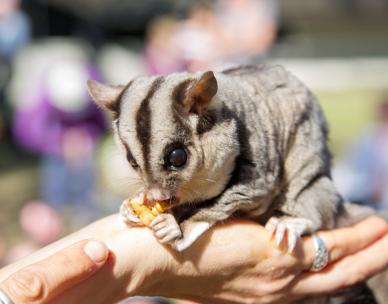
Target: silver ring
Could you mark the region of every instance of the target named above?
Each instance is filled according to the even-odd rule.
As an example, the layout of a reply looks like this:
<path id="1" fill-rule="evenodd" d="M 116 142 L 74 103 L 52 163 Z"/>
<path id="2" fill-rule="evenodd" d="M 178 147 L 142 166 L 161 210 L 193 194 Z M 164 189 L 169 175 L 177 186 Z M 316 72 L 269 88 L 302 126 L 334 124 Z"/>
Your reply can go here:
<path id="1" fill-rule="evenodd" d="M 311 265 L 310 271 L 317 272 L 321 270 L 327 266 L 329 259 L 329 254 L 327 249 L 322 239 L 315 234 L 313 234 L 312 237 L 313 242 L 315 250 L 315 254 L 312 266 Z"/>
<path id="2" fill-rule="evenodd" d="M 14 304 L 14 303 L 3 290 L 0 289 L 0 304 Z"/>

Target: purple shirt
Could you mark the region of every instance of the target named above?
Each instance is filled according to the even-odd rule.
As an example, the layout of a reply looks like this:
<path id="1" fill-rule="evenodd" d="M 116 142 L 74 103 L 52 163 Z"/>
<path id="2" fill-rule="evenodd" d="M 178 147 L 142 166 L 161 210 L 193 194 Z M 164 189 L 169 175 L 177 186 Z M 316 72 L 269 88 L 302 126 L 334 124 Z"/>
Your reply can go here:
<path id="1" fill-rule="evenodd" d="M 81 111 L 75 112 L 64 112 L 55 107 L 50 101 L 47 93 L 43 88 L 38 96 L 38 100 L 32 106 L 26 107 L 22 107 L 16 111 L 14 118 L 13 131 L 16 141 L 22 146 L 29 150 L 40 154 L 51 155 L 56 155 L 60 156 L 62 153 L 62 139 L 65 131 L 71 128 L 80 128 L 92 138 L 93 142 L 97 141 L 103 133 L 106 127 L 105 120 L 103 114 L 85 93 L 85 96 L 88 100 L 86 105 Z"/>

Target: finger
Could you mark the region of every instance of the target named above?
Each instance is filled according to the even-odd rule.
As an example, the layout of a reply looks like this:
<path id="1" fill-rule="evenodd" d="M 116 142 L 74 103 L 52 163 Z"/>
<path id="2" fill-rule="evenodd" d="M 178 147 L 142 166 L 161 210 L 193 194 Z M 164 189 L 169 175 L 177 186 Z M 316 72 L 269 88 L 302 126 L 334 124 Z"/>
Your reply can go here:
<path id="1" fill-rule="evenodd" d="M 165 227 L 159 230 L 154 232 L 156 236 L 160 239 L 164 237 L 169 234 L 170 230 L 171 232 L 171 227 Z"/>
<path id="2" fill-rule="evenodd" d="M 166 235 L 162 240 L 161 238 L 160 243 L 165 244 L 172 241 L 172 240 L 176 238 L 175 235 L 169 234 L 170 235 Z"/>
<path id="3" fill-rule="evenodd" d="M 0 288 L 16 303 L 30 304 L 34 303 L 45 304 L 63 291 L 89 277 L 95 272 L 103 266 L 108 256 L 108 250 L 103 243 L 96 241 L 81 241 L 56 253 L 41 261 L 24 268 L 11 275 L 10 277 L 0 284 Z"/>
<path id="4" fill-rule="evenodd" d="M 166 226 L 164 222 L 157 224 L 152 227 L 151 227 L 153 231 L 157 231 L 160 230 Z"/>
<path id="5" fill-rule="evenodd" d="M 301 296 L 321 294 L 334 292 L 334 291 L 351 286 L 366 279 L 379 272 L 387 269 L 388 265 L 388 255 L 386 254 L 388 246 L 388 233 L 384 237 L 378 240 L 366 248 L 354 254 L 345 257 L 330 265 L 323 271 L 316 273 L 304 273 L 293 288 L 293 293 Z"/>
<path id="6" fill-rule="evenodd" d="M 170 242 L 175 239 L 180 235 L 180 231 L 171 231 L 170 229 L 170 231 L 160 242 L 163 244 Z"/>
<path id="7" fill-rule="evenodd" d="M 166 217 L 162 216 L 163 215 L 159 215 L 150 223 L 150 227 L 152 228 L 158 224 L 163 222 L 167 220 Z"/>
<path id="8" fill-rule="evenodd" d="M 372 216 L 360 222 L 353 226 L 329 231 L 319 232 L 318 234 L 324 242 L 329 253 L 329 263 L 337 260 L 345 256 L 356 252 L 368 246 L 387 233 L 388 233 L 388 224 L 384 219 L 374 216 Z M 305 270 L 308 270 L 311 266 L 313 262 L 315 251 L 310 237 L 304 239 L 301 247 L 297 247 L 296 251 L 296 255 L 300 257 Z"/>

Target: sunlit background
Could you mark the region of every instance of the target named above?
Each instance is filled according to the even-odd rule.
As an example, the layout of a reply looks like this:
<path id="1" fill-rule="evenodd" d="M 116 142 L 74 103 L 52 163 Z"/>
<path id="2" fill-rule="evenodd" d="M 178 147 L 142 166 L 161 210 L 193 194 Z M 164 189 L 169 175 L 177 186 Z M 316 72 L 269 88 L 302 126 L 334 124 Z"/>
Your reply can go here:
<path id="1" fill-rule="evenodd" d="M 90 78 L 114 84 L 125 83 L 137 75 L 166 74 L 177 71 L 214 69 L 218 70 L 238 64 L 275 62 L 284 65 L 306 83 L 319 98 L 331 126 L 330 144 L 334 154 L 334 178 L 341 192 L 348 198 L 362 204 L 368 204 L 382 211 L 388 208 L 388 0 L 341 0 L 321 1 L 299 0 L 219 0 L 209 1 L 171 0 L 76 0 L 0 0 L 0 263 L 4 265 L 15 260 L 104 215 L 115 212 L 126 194 L 125 166 L 117 153 L 109 129 L 110 119 L 93 105 L 86 92 L 85 81 Z"/>

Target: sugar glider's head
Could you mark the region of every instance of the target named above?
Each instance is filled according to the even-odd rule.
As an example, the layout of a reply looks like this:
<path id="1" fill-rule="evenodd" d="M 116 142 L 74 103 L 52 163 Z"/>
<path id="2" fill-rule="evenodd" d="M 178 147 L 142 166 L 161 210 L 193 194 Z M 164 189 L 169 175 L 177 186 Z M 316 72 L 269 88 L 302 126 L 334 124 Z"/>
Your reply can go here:
<path id="1" fill-rule="evenodd" d="M 104 85 L 94 81 L 88 81 L 88 88 L 91 95 L 99 106 L 113 112 L 114 118 L 113 125 L 116 138 L 135 173 L 141 181 L 141 185 L 138 190 L 147 191 L 148 196 L 155 199 L 172 201 L 182 203 L 199 202 L 219 195 L 224 189 L 229 180 L 235 164 L 235 159 L 239 153 L 239 148 L 235 121 L 225 114 L 225 108 L 219 97 L 220 87 L 213 72 L 191 74 L 187 73 L 172 74 L 168 76 L 140 77 L 131 81 L 125 86 L 114 86 Z"/>

